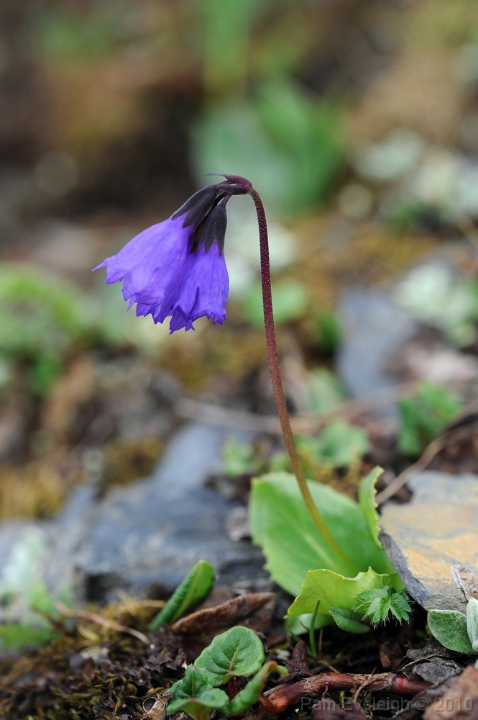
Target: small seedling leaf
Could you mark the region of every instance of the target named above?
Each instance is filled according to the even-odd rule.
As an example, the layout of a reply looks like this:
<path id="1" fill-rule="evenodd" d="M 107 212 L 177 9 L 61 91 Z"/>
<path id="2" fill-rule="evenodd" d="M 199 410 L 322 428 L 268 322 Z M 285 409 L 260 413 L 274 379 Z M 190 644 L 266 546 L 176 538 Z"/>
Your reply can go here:
<path id="1" fill-rule="evenodd" d="M 388 619 L 390 612 L 399 622 L 408 621 L 411 608 L 405 595 L 391 586 L 387 585 L 382 587 L 363 592 L 357 597 L 356 611 L 361 613 L 374 625 L 384 622 Z"/>
<path id="2" fill-rule="evenodd" d="M 435 638 L 445 647 L 451 650 L 464 653 L 472 653 L 473 649 L 467 631 L 467 619 L 465 615 L 457 611 L 443 610 L 430 610 L 428 614 L 428 624 L 430 631 Z"/>
<path id="3" fill-rule="evenodd" d="M 257 701 L 263 689 L 267 677 L 273 672 L 278 672 L 283 675 L 288 675 L 287 669 L 279 665 L 273 661 L 266 663 L 238 694 L 229 703 L 225 710 L 226 714 L 234 715 L 242 713 Z"/>
<path id="4" fill-rule="evenodd" d="M 405 591 L 401 592 L 396 592 L 392 594 L 391 599 L 391 605 L 390 610 L 391 612 L 399 622 L 403 621 L 408 622 L 410 613 L 411 613 L 411 608 L 406 595 Z"/>
<path id="5" fill-rule="evenodd" d="M 210 685 L 217 687 L 225 683 L 234 676 L 242 676 L 251 675 L 260 669 L 264 661 L 264 647 L 258 636 L 251 630 L 241 626 L 237 626 L 215 637 L 212 643 L 204 649 L 196 661 L 195 666 L 204 670 L 207 675 Z"/>
<path id="6" fill-rule="evenodd" d="M 201 560 L 197 564 L 188 574 L 179 585 L 160 613 L 152 621 L 149 626 L 149 631 L 154 631 L 166 623 L 171 625 L 184 615 L 187 611 L 193 608 L 207 596 L 213 587 L 215 580 L 215 576 L 214 569 L 207 561 Z"/>
<path id="7" fill-rule="evenodd" d="M 195 720 L 207 720 L 209 716 L 211 709 L 222 709 L 228 704 L 228 697 L 226 693 L 219 689 L 212 687 L 205 672 L 191 665 L 187 667 L 184 678 L 173 685 L 169 691 L 173 697 L 172 701 L 167 705 L 167 714 L 170 715 L 183 710 Z"/>
<path id="8" fill-rule="evenodd" d="M 335 607 L 330 607 L 330 613 L 338 627 L 344 631 L 356 634 L 364 634 L 370 631 L 370 627 L 362 622 L 362 616 L 359 614 L 353 611 Z"/>

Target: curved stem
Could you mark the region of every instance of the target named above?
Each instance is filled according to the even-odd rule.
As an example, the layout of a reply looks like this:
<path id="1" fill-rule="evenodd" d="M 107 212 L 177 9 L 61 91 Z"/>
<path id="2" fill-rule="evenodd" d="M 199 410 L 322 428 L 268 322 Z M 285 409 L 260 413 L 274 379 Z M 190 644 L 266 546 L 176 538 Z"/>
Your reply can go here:
<path id="1" fill-rule="evenodd" d="M 249 193 L 254 203 L 257 215 L 259 231 L 262 292 L 264 315 L 266 346 L 274 396 L 283 436 L 294 474 L 296 478 L 305 504 L 318 530 L 331 549 L 356 573 L 357 569 L 339 546 L 329 530 L 313 499 L 309 489 L 301 462 L 298 455 L 287 409 L 280 368 L 278 355 L 273 312 L 268 237 L 267 222 L 262 201 L 256 189 L 251 186 Z"/>

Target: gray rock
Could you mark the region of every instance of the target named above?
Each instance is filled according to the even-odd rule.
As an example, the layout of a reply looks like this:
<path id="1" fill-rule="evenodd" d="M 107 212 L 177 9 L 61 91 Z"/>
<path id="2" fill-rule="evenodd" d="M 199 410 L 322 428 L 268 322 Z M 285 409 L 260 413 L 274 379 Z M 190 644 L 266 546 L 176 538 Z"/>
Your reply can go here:
<path id="1" fill-rule="evenodd" d="M 451 476 L 444 473 L 429 471 L 422 473 L 411 480 L 409 485 L 414 494 L 410 503 L 402 504 L 389 503 L 385 505 L 379 522 L 383 530 L 380 537 L 386 552 L 403 581 L 409 594 L 426 609 L 441 609 L 465 611 L 466 605 L 464 593 L 453 580 L 452 565 L 463 565 L 473 572 L 478 572 L 478 476 L 472 475 Z"/>
<path id="2" fill-rule="evenodd" d="M 54 536 L 54 543 L 49 555 L 48 562 L 45 567 L 44 578 L 46 585 L 54 596 L 58 595 L 66 584 L 70 586 L 78 599 L 83 599 L 86 594 L 84 587 L 84 575 L 80 570 L 89 552 L 91 539 L 91 531 L 97 521 L 101 506 L 98 502 L 96 488 L 91 484 L 87 484 L 78 487 L 73 491 L 62 509 L 55 519 L 52 528 Z"/>
<path id="3" fill-rule="evenodd" d="M 192 423 L 183 427 L 172 440 L 166 450 L 152 477 L 151 481 L 157 490 L 170 500 L 182 497 L 188 490 L 202 486 L 209 475 L 222 468 L 222 459 L 221 452 L 224 439 L 232 432 L 215 427 L 198 423 Z"/>
<path id="4" fill-rule="evenodd" d="M 246 542 L 232 542 L 226 535 L 224 524 L 226 514 L 232 505 L 208 489 L 196 488 L 173 500 L 162 496 L 148 480 L 122 491 L 115 492 L 103 503 L 99 520 L 91 535 L 91 551 L 84 567 L 90 600 L 96 593 L 93 586 L 98 583 L 101 588 L 100 595 L 117 586 L 142 594 L 147 593 L 150 586 L 158 583 L 168 590 L 173 589 L 190 569 L 201 559 L 206 559 L 215 567 L 219 580 L 232 581 L 239 577 L 260 574 L 263 561 L 260 551 Z"/>
<path id="5" fill-rule="evenodd" d="M 101 601 L 113 599 L 120 588 L 138 595 L 146 595 L 159 585 L 165 591 L 171 591 L 198 560 L 205 559 L 214 565 L 219 582 L 231 582 L 268 576 L 263 569 L 264 559 L 260 550 L 246 541 L 233 542 L 226 534 L 226 517 L 238 503 L 225 500 L 203 485 L 208 476 L 220 467 L 222 443 L 226 435 L 225 430 L 194 423 L 180 430 L 167 449 L 153 476 L 128 487 L 115 489 L 98 504 L 91 496 L 76 496 L 65 508 L 58 520 L 63 529 L 63 538 L 58 544 L 57 562 L 64 567 L 69 562 L 80 569 L 83 599 Z M 61 547 L 67 549 L 61 558 Z"/>
<path id="6" fill-rule="evenodd" d="M 337 370 L 342 381 L 352 396 L 356 397 L 397 384 L 397 380 L 387 372 L 387 364 L 393 356 L 393 352 L 414 335 L 417 329 L 417 323 L 403 310 L 396 305 L 387 293 L 377 290 L 361 290 L 357 289 L 344 292 L 339 303 L 338 310 L 343 332 L 337 358 Z M 380 416 L 393 417 L 396 412 L 392 405 L 376 411 Z"/>

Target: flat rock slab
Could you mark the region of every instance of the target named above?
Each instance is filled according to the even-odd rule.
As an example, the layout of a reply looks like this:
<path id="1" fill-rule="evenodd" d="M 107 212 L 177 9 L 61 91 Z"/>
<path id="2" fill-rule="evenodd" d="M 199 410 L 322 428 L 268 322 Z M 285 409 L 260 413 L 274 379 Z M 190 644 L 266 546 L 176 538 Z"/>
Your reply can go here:
<path id="1" fill-rule="evenodd" d="M 261 551 L 246 541 L 233 542 L 226 536 L 225 521 L 228 513 L 234 505 L 217 496 L 213 491 L 203 488 L 194 488 L 181 498 L 172 501 L 155 492 L 150 482 L 145 481 L 125 490 L 112 493 L 102 505 L 97 524 L 91 530 L 89 553 L 81 569 L 86 574 L 87 598 L 100 600 L 109 599 L 110 592 L 120 588 L 142 595 L 149 592 L 154 585 L 159 585 L 169 591 L 175 588 L 192 567 L 201 559 L 208 560 L 215 568 L 219 581 L 230 582 L 240 579 L 251 579 L 265 575 L 263 569 L 264 561 Z"/>
<path id="2" fill-rule="evenodd" d="M 156 588 L 171 592 L 200 559 L 208 560 L 215 568 L 219 582 L 253 581 L 269 577 L 263 568 L 265 561 L 261 551 L 247 540 L 231 541 L 226 532 L 226 517 L 239 503 L 226 500 L 203 485 L 210 474 L 222 468 L 221 448 L 228 431 L 195 423 L 183 426 L 172 440 L 153 475 L 130 486 L 113 489 L 100 503 L 86 496 L 74 495 L 56 521 L 62 530 L 57 546 L 55 567 L 63 567 L 66 575 L 68 563 L 79 570 L 79 594 L 86 600 L 103 602 L 116 598 L 118 588 L 140 596 L 149 594 Z"/>
<path id="3" fill-rule="evenodd" d="M 463 565 L 478 574 L 478 476 L 472 475 L 451 476 L 443 473 L 428 471 L 417 476 L 408 483 L 414 494 L 410 503 L 401 505 L 389 502 L 383 509 L 380 522 L 383 531 L 380 536 L 388 556 L 400 575 L 409 594 L 426 609 L 443 609 L 465 611 L 466 603 L 463 591 L 454 582 L 451 571 L 452 565 Z"/>

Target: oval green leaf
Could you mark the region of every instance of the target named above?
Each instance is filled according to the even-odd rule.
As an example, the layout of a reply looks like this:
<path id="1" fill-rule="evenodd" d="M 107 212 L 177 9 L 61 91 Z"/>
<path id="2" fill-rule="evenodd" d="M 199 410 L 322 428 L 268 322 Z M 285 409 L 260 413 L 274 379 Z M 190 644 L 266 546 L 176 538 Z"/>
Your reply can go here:
<path id="1" fill-rule="evenodd" d="M 195 663 L 195 667 L 203 669 L 207 676 L 210 684 L 215 687 L 219 686 L 227 682 L 232 676 L 243 676 L 255 674 L 261 667 L 265 657 L 263 644 L 257 635 L 251 630 L 241 626 L 237 626 L 215 637 L 212 643 L 202 651 Z"/>
<path id="2" fill-rule="evenodd" d="M 463 653 L 472 653 L 473 649 L 467 631 L 467 620 L 465 615 L 457 611 L 445 610 L 430 610 L 428 613 L 428 626 L 433 636 L 445 647 L 451 650 Z"/>
<path id="3" fill-rule="evenodd" d="M 211 709 L 223 709 L 228 703 L 228 695 L 223 691 L 212 687 L 205 672 L 192 666 L 188 666 L 183 679 L 175 683 L 169 690 L 173 697 L 172 701 L 168 705 L 166 711 L 168 715 L 181 711 L 185 712 L 195 720 L 208 720 Z"/>
<path id="4" fill-rule="evenodd" d="M 474 652 L 478 654 L 478 601 L 474 597 L 470 597 L 467 607 L 467 630 L 468 636 L 472 646 Z"/>

